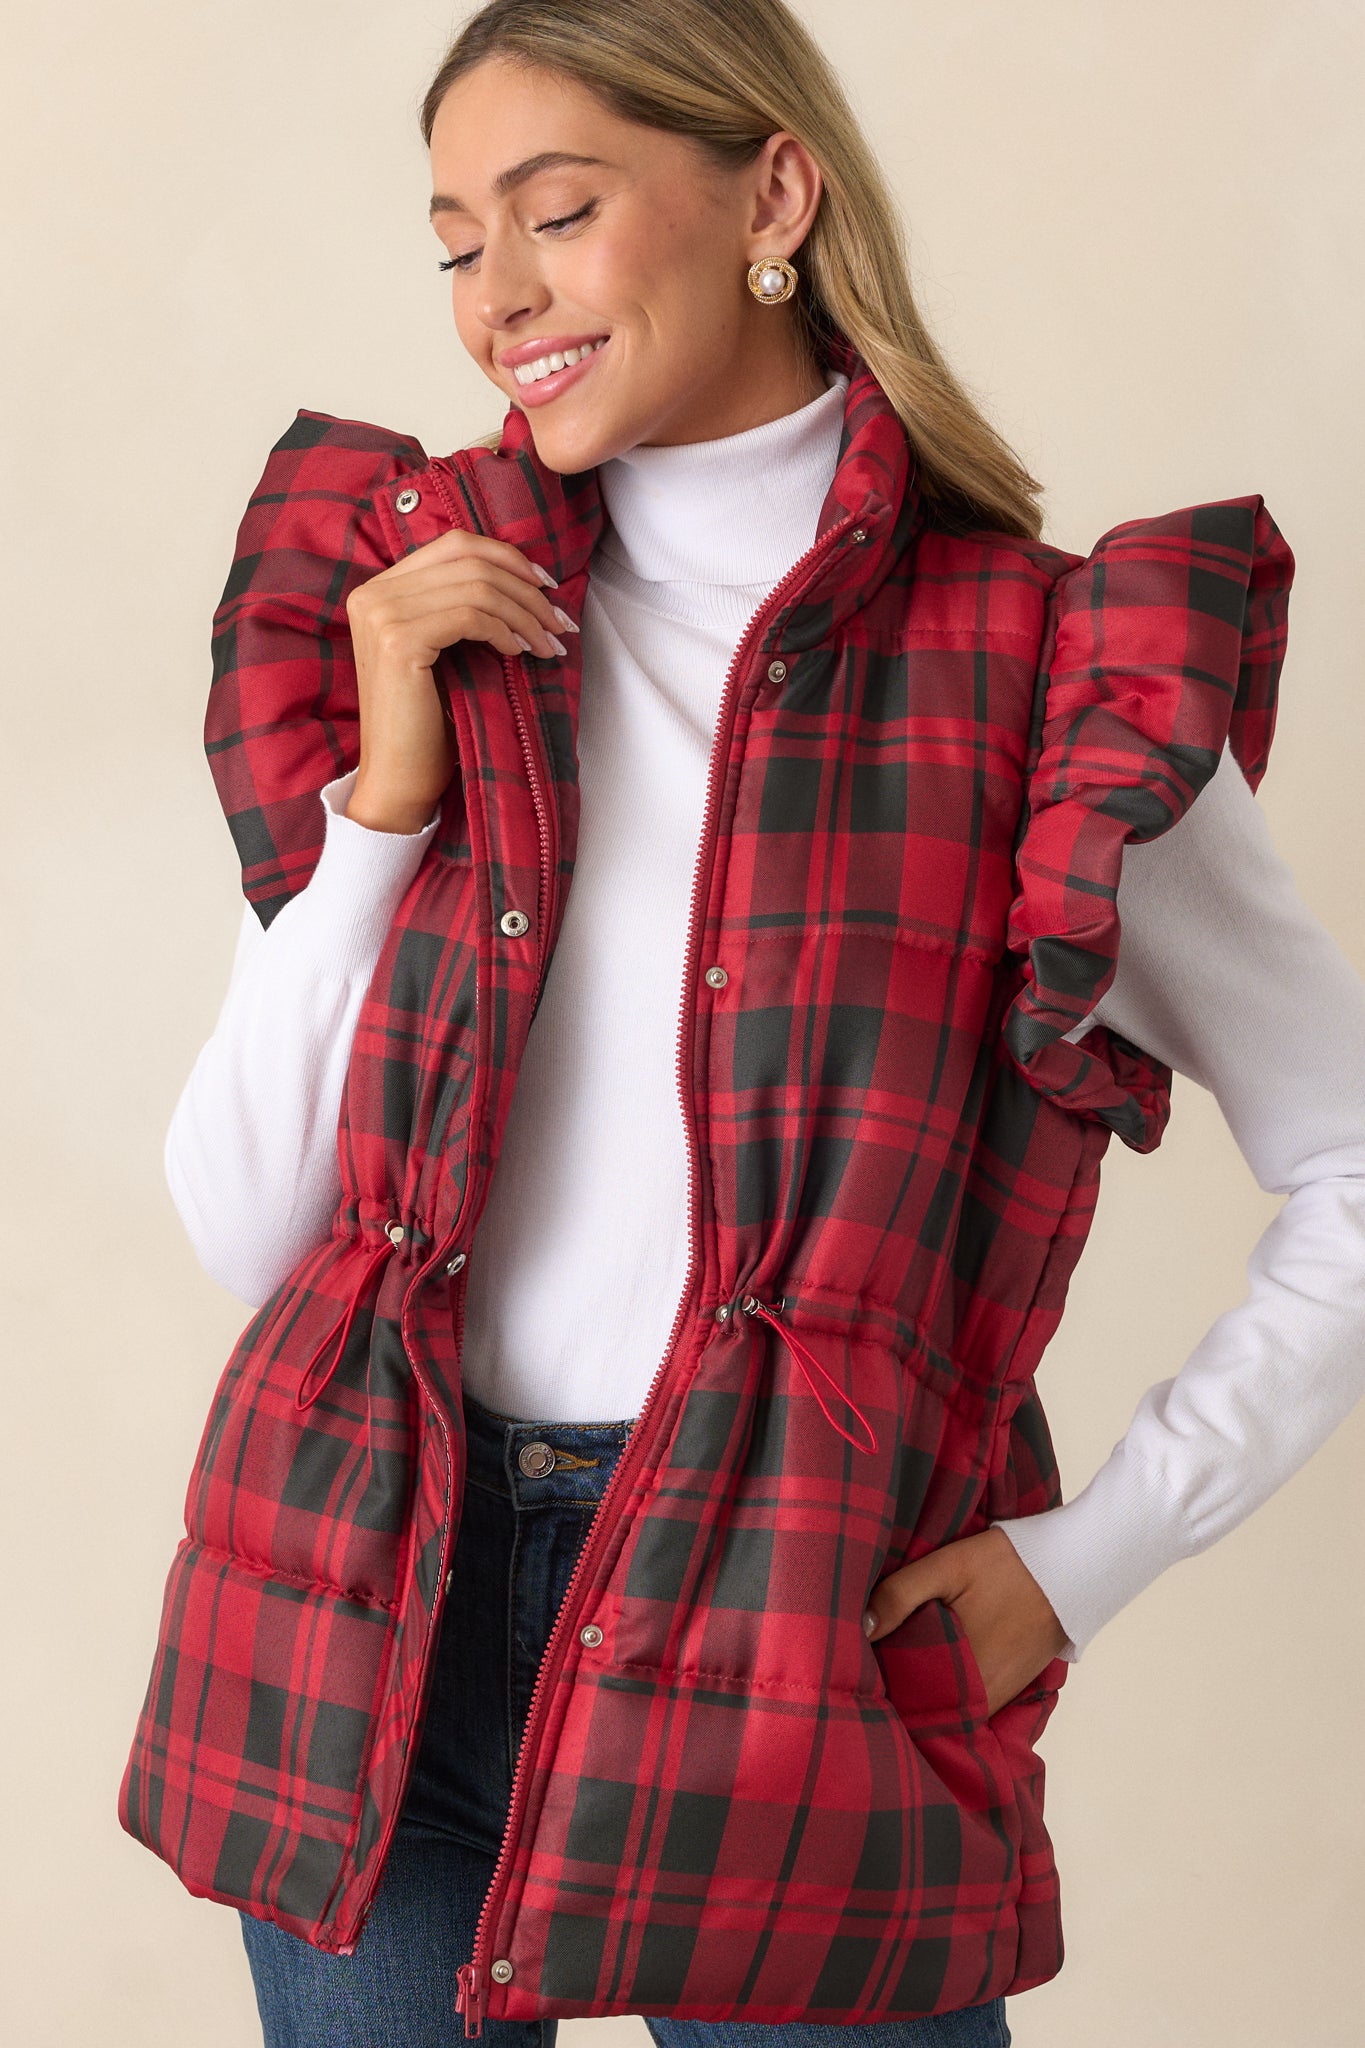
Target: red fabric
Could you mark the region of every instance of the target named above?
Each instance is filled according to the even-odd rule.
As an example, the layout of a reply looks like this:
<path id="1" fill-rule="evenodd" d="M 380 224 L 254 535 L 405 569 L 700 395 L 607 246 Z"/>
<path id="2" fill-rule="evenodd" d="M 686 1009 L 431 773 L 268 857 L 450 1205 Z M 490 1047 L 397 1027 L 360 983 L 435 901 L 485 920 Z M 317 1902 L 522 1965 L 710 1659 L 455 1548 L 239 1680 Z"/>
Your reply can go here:
<path id="1" fill-rule="evenodd" d="M 1170 1069 L 1103 1027 L 1061 1041 L 1110 983 L 1120 940 L 1115 898 L 1124 844 L 1169 828 L 1210 778 L 1225 738 L 1254 784 L 1272 737 L 1293 556 L 1255 495 L 1116 526 L 1085 558 L 991 530 L 945 531 L 921 495 L 906 434 L 865 363 L 842 350 L 851 379 L 839 462 L 814 548 L 776 590 L 736 653 L 718 734 L 687 956 L 680 1085 L 694 1157 L 691 1267 L 668 1352 L 591 1533 L 543 1669 L 498 1872 L 467 1980 L 470 2011 L 513 2017 L 633 2012 L 763 2021 L 908 2019 L 1023 1990 L 1061 1967 L 1060 1905 L 1037 1746 L 1069 1667 L 1059 1658 L 995 1715 L 953 1607 L 931 1600 L 874 1648 L 860 1627 L 869 1589 L 901 1561 L 1062 1496 L 1035 1375 L 1089 1227 L 1109 1137 L 1151 1151 L 1168 1116 Z M 198 1894 L 243 1907 L 328 1950 L 351 1951 L 373 1899 L 417 1744 L 463 1484 L 458 1250 L 471 1256 L 532 1014 L 574 872 L 578 640 L 562 662 L 511 662 L 464 643 L 437 664 L 461 755 L 432 846 L 395 917 L 360 1017 L 337 1139 L 344 1194 L 331 1233 L 250 1320 L 223 1372 L 194 1465 L 150 1678 L 119 1798 L 120 1819 Z M 390 431 L 303 411 L 268 457 L 218 613 L 206 742 L 251 899 L 265 922 L 309 879 L 322 842 L 321 786 L 355 760 L 358 714 L 344 599 L 354 583 L 456 523 L 512 541 L 552 570 L 576 612 L 603 517 L 595 475 L 548 472 L 516 407 L 499 446 L 434 459 Z M 314 1356 L 331 1360 L 307 1407 L 296 1396 Z M 524 937 L 501 930 L 508 907 L 531 917 Z"/>

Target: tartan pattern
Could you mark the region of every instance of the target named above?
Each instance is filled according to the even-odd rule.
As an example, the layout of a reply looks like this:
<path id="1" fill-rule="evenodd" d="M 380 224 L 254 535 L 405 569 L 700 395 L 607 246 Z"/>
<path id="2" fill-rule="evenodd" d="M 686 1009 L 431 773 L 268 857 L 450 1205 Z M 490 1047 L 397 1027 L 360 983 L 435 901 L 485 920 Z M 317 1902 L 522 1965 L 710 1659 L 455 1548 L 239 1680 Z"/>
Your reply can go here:
<path id="1" fill-rule="evenodd" d="M 774 593 L 737 661 L 685 1002 L 688 1112 L 695 1129 L 694 1268 L 671 1348 L 591 1535 L 551 1650 L 481 1943 L 479 1998 L 494 2017 L 656 2012 L 758 2021 L 912 2019 L 1045 1982 L 1062 1964 L 1059 1896 L 1036 1746 L 1070 1667 L 1059 1658 L 995 1715 L 954 1610 L 933 1600 L 873 1649 L 859 1626 L 868 1589 L 889 1568 L 997 1519 L 1056 1505 L 1061 1483 L 1034 1377 L 1089 1229 L 1109 1138 L 1151 1151 L 1169 1114 L 1170 1070 L 1104 1027 L 1060 1043 L 1113 977 L 1122 846 L 1174 824 L 1212 773 L 1225 737 L 1255 785 L 1272 735 L 1293 558 L 1258 496 L 1224 500 L 1114 527 L 1086 557 L 988 530 L 940 531 L 920 494 L 907 437 L 866 364 L 842 347 L 850 382 L 839 458 L 814 549 Z M 249 1322 L 223 1372 L 194 1465 L 147 1691 L 119 1796 L 120 1820 L 189 1886 L 343 1954 L 359 1939 L 416 1748 L 463 1482 L 458 1249 L 478 1257 L 477 1223 L 574 865 L 578 641 L 562 663 L 512 662 L 465 643 L 437 663 L 461 756 L 434 841 L 395 916 L 360 1016 L 337 1138 L 343 1195 L 332 1231 Z M 264 922 L 309 878 L 321 846 L 321 785 L 355 761 L 357 704 L 343 604 L 350 584 L 456 523 L 512 541 L 554 573 L 573 612 L 604 517 L 594 475 L 546 471 L 516 407 L 499 444 L 429 461 L 407 436 L 304 411 L 269 455 L 218 612 L 205 741 L 252 900 Z M 857 1451 L 829 1425 L 781 1338 L 784 1325 L 872 1422 L 877 1449 Z M 308 1407 L 295 1405 L 302 1372 L 353 1309 L 335 1370 Z M 741 1310 L 746 1293 L 781 1304 L 778 1327 Z M 524 937 L 501 932 L 507 907 L 532 918 Z"/>

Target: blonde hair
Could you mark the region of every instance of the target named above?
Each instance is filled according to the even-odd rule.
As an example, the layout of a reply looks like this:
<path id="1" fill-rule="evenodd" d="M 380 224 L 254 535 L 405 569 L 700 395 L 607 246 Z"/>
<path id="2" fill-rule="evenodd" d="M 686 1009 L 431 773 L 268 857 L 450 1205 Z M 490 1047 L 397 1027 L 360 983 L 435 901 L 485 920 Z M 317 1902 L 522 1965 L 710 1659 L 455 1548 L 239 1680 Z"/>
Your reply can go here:
<path id="1" fill-rule="evenodd" d="M 825 187 L 816 217 L 797 259 L 802 281 L 797 296 L 803 343 L 818 360 L 831 333 L 842 334 L 870 368 L 904 425 L 913 447 L 928 515 L 943 526 L 985 527 L 1036 540 L 1042 531 L 1041 487 L 959 383 L 928 332 L 912 293 L 904 228 L 897 206 L 836 74 L 810 34 L 781 0 L 491 0 L 467 21 L 447 52 L 423 100 L 419 124 L 428 146 L 438 106 L 456 80 L 486 59 L 496 57 L 564 74 L 588 89 L 619 117 L 688 137 L 725 167 L 751 162 L 770 135 L 782 129 L 799 136 L 821 168 Z"/>

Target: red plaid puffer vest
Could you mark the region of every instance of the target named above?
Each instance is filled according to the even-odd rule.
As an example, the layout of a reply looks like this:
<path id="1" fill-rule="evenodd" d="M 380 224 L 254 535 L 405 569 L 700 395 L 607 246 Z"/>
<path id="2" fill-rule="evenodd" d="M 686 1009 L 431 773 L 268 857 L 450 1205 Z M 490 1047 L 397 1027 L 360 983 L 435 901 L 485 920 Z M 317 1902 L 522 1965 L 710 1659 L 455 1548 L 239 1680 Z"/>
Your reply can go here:
<path id="1" fill-rule="evenodd" d="M 850 381 L 839 462 L 814 545 L 775 589 L 733 656 L 717 724 L 681 993 L 679 1084 L 691 1149 L 691 1265 L 665 1356 L 583 1552 L 536 1688 L 506 1838 L 461 1993 L 466 2018 L 633 2013 L 763 2021 L 909 2019 L 1020 1991 L 1056 1974 L 1064 1952 L 1038 1742 L 1069 1668 L 1060 1657 L 994 1715 L 955 1609 L 933 1599 L 874 1649 L 860 1627 L 872 1584 L 909 1557 L 1062 1498 L 1035 1373 L 1087 1234 L 1109 1137 L 1150 1152 L 1168 1119 L 1170 1070 L 1103 1026 L 1064 1041 L 1113 977 L 1122 846 L 1172 826 L 1211 775 L 1226 737 L 1254 787 L 1273 732 L 1293 557 L 1257 495 L 1115 526 L 1086 558 L 990 530 L 942 531 L 920 495 L 905 431 L 865 363 L 843 350 Z M 461 758 L 434 840 L 395 917 L 361 1012 L 337 1137 L 343 1197 L 331 1231 L 248 1322 L 222 1374 L 197 1452 L 119 1816 L 189 1887 L 348 1955 L 372 1905 L 418 1743 L 464 1470 L 459 1378 L 463 1277 L 574 869 L 579 641 L 561 664 L 513 661 L 466 642 L 438 663 Z M 274 447 L 244 518 L 217 622 L 206 745 L 252 901 L 264 923 L 309 880 L 322 840 L 321 786 L 357 760 L 357 700 L 344 601 L 354 585 L 454 524 L 508 539 L 551 570 L 577 614 L 603 515 L 595 474 L 547 471 L 514 407 L 500 444 L 430 461 L 411 438 L 305 410 Z"/>

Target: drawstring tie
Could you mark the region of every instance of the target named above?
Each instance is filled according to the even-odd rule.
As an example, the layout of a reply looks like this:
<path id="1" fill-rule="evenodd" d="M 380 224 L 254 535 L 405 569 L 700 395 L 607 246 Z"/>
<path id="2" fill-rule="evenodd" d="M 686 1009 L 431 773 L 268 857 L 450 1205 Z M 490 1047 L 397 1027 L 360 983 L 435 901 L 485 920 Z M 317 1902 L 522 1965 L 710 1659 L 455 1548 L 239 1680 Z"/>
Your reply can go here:
<path id="1" fill-rule="evenodd" d="M 303 1368 L 295 1396 L 296 1407 L 301 1410 L 317 1399 L 324 1390 L 344 1355 L 347 1338 L 357 1310 L 369 1291 L 371 1281 L 379 1273 L 383 1259 L 397 1248 L 397 1240 L 386 1236 L 385 1241 L 371 1246 L 368 1263 L 361 1275 L 353 1295 L 337 1328 L 326 1331 Z M 304 1389 L 311 1373 L 329 1343 L 335 1343 L 335 1351 L 327 1368 L 315 1387 L 305 1396 Z"/>
<path id="2" fill-rule="evenodd" d="M 784 1324 L 775 1309 L 752 1295 L 745 1295 L 740 1304 L 744 1313 L 760 1315 L 777 1331 L 801 1370 L 819 1407 L 835 1431 L 855 1449 L 870 1454 L 877 1450 L 877 1438 L 867 1418 L 818 1359 L 793 1331 Z M 829 1406 L 817 1380 L 824 1380 L 866 1433 L 867 1441 L 862 1442 L 840 1423 Z"/>

